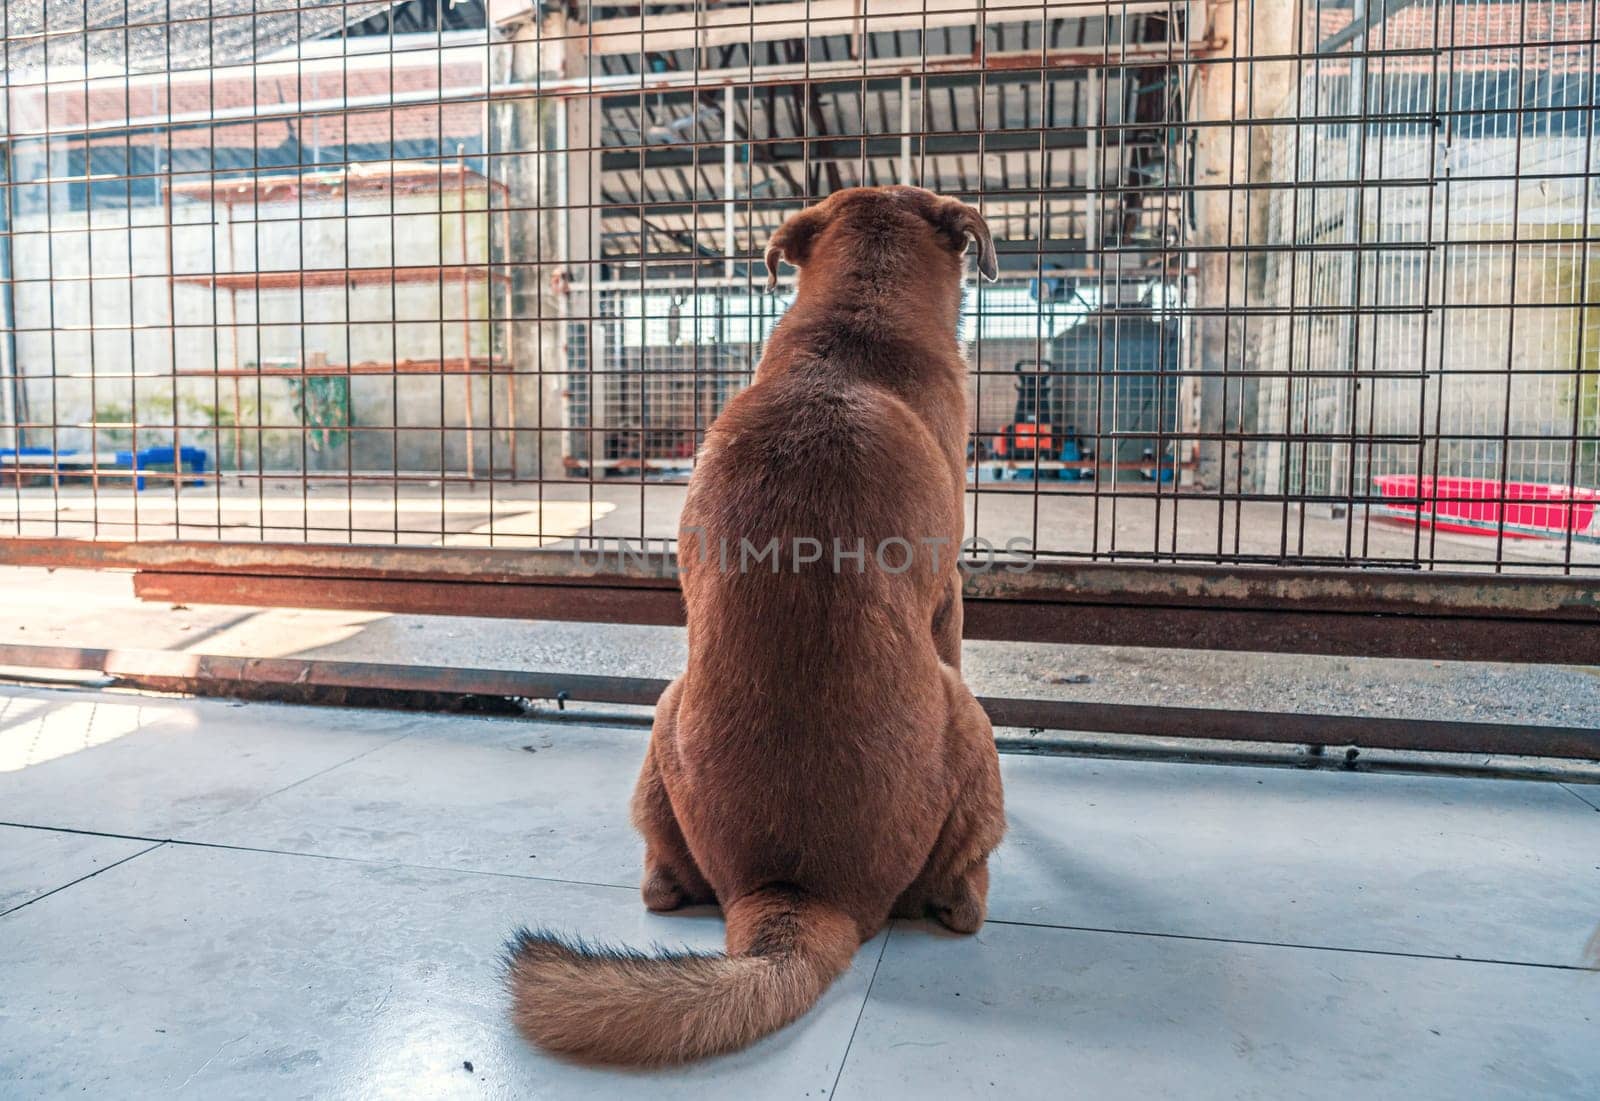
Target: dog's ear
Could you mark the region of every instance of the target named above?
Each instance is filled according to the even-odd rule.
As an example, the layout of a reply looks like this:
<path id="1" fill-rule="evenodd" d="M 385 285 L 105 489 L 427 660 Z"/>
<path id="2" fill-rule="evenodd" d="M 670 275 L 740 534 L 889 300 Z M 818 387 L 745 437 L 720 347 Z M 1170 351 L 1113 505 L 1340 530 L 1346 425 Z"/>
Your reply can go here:
<path id="1" fill-rule="evenodd" d="M 779 260 L 784 261 L 797 268 L 803 267 L 809 258 L 812 246 L 824 223 L 824 217 L 815 206 L 800 211 L 790 216 L 773 236 L 765 252 L 765 262 L 768 273 L 766 289 L 769 293 L 776 288 Z"/>
<path id="2" fill-rule="evenodd" d="M 984 218 L 975 208 L 955 200 L 949 200 L 937 211 L 935 222 L 945 233 L 954 249 L 959 253 L 964 251 L 969 238 L 976 244 L 979 272 L 989 283 L 998 279 L 998 262 L 990 230 Z"/>

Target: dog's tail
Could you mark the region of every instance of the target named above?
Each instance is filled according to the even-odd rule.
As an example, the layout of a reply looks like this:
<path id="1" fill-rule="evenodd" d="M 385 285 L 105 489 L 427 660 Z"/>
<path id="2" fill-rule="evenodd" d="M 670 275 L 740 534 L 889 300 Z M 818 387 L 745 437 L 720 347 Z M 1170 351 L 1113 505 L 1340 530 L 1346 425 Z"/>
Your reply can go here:
<path id="1" fill-rule="evenodd" d="M 523 1034 L 543 1048 L 589 1061 L 643 1066 L 677 1063 L 738 1049 L 800 1017 L 848 966 L 860 942 L 855 922 L 842 912 L 786 884 L 763 888 L 734 902 L 727 910 L 729 955 L 672 954 L 648 955 L 570 942 L 545 932 L 519 931 L 508 946 L 507 969 L 515 1023 Z"/>

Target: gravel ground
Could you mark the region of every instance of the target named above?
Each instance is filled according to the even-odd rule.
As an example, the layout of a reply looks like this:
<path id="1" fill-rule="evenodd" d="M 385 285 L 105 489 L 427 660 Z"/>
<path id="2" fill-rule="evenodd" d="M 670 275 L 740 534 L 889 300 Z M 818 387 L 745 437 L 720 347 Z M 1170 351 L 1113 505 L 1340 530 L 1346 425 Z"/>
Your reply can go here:
<path id="1" fill-rule="evenodd" d="M 124 646 L 235 655 L 286 656 L 654 677 L 673 677 L 685 664 L 684 631 L 670 628 L 206 606 L 176 608 L 137 601 L 127 575 L 0 568 L 0 642 L 78 646 Z M 1592 667 L 1450 663 L 971 641 L 965 648 L 964 672 L 979 695 L 1010 696 L 1205 707 L 1587 726 L 1600 723 L 1600 669 Z"/>

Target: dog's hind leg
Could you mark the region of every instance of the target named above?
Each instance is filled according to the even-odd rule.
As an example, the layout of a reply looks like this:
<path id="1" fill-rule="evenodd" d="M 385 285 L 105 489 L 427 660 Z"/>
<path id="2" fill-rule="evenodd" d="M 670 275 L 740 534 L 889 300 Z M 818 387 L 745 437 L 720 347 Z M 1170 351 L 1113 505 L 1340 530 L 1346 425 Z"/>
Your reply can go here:
<path id="1" fill-rule="evenodd" d="M 716 898 L 694 860 L 672 808 L 660 771 L 657 753 L 670 750 L 675 733 L 677 705 L 681 681 L 673 681 L 658 702 L 650 741 L 632 801 L 632 818 L 646 841 L 645 870 L 641 890 L 644 904 L 652 911 L 669 911 L 688 905 L 715 904 Z"/>
<path id="2" fill-rule="evenodd" d="M 958 671 L 961 666 L 961 643 L 964 625 L 964 612 L 962 600 L 962 572 L 956 568 L 947 581 L 945 593 L 933 619 L 932 631 L 936 652 L 943 663 Z"/>
<path id="3" fill-rule="evenodd" d="M 922 871 L 896 903 L 893 916 L 912 918 L 931 917 L 957 932 L 974 933 L 984 924 L 989 877 L 987 858 L 1003 836 L 1005 825 L 998 757 L 989 720 L 968 690 L 957 681 L 952 692 L 952 716 L 948 731 L 950 760 L 956 783 L 956 798 Z"/>

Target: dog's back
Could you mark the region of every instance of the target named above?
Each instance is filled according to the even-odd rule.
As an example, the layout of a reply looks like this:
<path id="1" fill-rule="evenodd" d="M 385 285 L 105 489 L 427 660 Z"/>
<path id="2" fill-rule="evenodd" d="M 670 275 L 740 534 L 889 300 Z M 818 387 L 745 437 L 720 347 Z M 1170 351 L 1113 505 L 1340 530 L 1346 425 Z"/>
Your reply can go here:
<path id="1" fill-rule="evenodd" d="M 938 580 L 956 549 L 961 524 L 959 491 L 926 424 L 892 391 L 855 377 L 848 362 L 818 358 L 756 383 L 735 401 L 709 434 L 694 488 L 684 509 L 683 584 L 689 615 L 690 660 L 677 727 L 683 829 L 719 896 L 783 879 L 842 907 L 864 926 L 878 920 L 903 884 L 887 881 L 879 867 L 910 868 L 930 848 L 941 821 L 906 809 L 942 804 L 944 777 L 936 765 L 948 701 L 930 626 L 943 592 Z M 931 549 L 943 541 L 941 569 L 935 570 Z"/>

